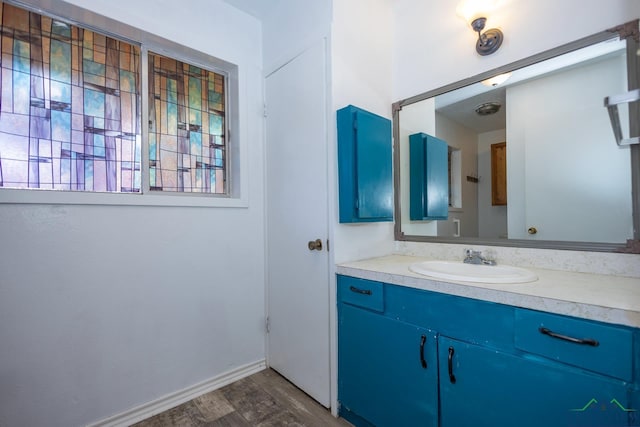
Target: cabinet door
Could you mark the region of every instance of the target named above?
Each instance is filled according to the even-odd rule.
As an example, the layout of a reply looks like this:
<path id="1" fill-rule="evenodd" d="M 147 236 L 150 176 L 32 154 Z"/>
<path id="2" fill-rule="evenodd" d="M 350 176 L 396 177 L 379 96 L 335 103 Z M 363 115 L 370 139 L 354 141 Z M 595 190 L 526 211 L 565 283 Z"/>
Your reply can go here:
<path id="1" fill-rule="evenodd" d="M 441 409 L 441 427 L 453 427 L 467 425 L 496 427 L 503 426 L 625 426 L 629 425 L 631 410 L 640 408 L 630 408 L 633 393 L 623 382 L 592 374 L 552 362 L 545 362 L 534 356 L 517 356 L 440 336 L 438 345 L 439 356 Z"/>
<path id="2" fill-rule="evenodd" d="M 350 105 L 337 111 L 338 141 L 339 218 L 341 223 L 393 221 L 392 136 L 390 120 Z"/>
<path id="3" fill-rule="evenodd" d="M 345 304 L 339 304 L 338 397 L 341 415 L 356 425 L 366 425 L 361 418 L 378 427 L 425 426 L 437 426 L 438 421 L 437 386 L 437 356 L 435 335 L 431 331 L 385 317 L 379 314 Z"/>
<path id="4" fill-rule="evenodd" d="M 356 131 L 357 209 L 359 218 L 363 220 L 385 220 L 393 217 L 393 185 L 391 124 L 389 120 L 364 111 L 356 111 Z"/>
<path id="5" fill-rule="evenodd" d="M 448 144 L 444 141 L 423 133 L 410 135 L 410 220 L 435 220 L 448 218 L 449 200 Z"/>

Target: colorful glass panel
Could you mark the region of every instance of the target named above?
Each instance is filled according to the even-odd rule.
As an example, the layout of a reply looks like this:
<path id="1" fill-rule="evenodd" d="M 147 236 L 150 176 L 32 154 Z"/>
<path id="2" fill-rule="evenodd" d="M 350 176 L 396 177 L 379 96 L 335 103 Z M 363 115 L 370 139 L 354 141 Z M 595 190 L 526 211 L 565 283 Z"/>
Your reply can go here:
<path id="1" fill-rule="evenodd" d="M 140 126 L 140 50 L 138 46 L 118 40 L 4 3 L 0 3 L 2 46 L 0 108 L 0 187 L 109 192 L 140 192 L 141 139 Z"/>
<path id="2" fill-rule="evenodd" d="M 226 180 L 225 97 L 225 79 L 224 75 L 210 71 L 154 53 L 149 53 L 149 170 L 150 190 L 157 191 L 194 192 L 224 194 L 227 190 Z"/>

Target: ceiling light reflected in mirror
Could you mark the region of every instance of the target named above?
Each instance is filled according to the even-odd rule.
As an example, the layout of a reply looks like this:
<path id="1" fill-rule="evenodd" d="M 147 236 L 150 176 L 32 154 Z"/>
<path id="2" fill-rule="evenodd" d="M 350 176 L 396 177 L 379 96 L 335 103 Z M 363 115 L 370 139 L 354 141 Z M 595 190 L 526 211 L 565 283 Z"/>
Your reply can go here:
<path id="1" fill-rule="evenodd" d="M 508 80 L 511 76 L 511 72 L 507 72 L 509 73 L 503 73 L 482 81 L 481 83 L 486 86 L 493 87 L 495 87 L 503 83 Z"/>

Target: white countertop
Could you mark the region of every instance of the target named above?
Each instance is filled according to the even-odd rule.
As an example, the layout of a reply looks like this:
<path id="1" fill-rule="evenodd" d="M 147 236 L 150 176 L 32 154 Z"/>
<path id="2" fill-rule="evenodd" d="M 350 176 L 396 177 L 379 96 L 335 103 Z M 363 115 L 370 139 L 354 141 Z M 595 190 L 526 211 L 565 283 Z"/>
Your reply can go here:
<path id="1" fill-rule="evenodd" d="M 338 264 L 336 271 L 340 274 L 398 285 L 516 306 L 565 315 L 640 328 L 640 278 L 635 278 L 540 269 L 526 268 L 537 274 L 539 279 L 535 282 L 512 284 L 477 283 L 458 281 L 444 281 L 427 277 L 410 271 L 409 266 L 414 263 L 427 260 L 428 258 L 398 255 L 392 255 L 383 257 Z"/>

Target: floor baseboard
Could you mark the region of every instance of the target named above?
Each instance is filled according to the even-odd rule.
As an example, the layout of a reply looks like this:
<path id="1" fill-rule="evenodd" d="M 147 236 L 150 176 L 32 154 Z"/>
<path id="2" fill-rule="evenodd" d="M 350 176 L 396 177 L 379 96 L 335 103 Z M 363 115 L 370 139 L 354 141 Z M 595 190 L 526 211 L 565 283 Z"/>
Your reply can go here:
<path id="1" fill-rule="evenodd" d="M 130 426 L 130 425 L 177 406 L 190 400 L 243 378 L 258 372 L 266 368 L 266 364 L 265 360 L 261 360 L 237 368 L 215 377 L 152 401 L 99 421 L 90 424 L 86 427 L 111 427 Z"/>

